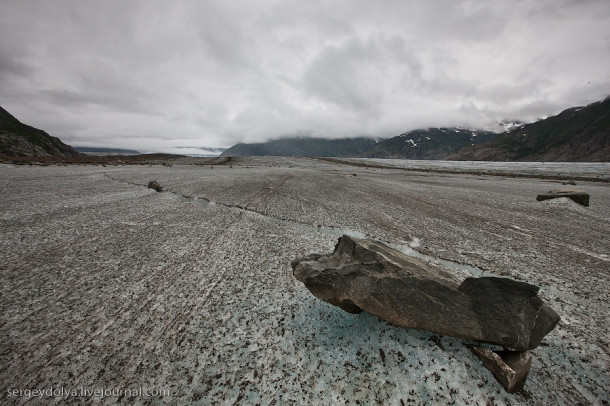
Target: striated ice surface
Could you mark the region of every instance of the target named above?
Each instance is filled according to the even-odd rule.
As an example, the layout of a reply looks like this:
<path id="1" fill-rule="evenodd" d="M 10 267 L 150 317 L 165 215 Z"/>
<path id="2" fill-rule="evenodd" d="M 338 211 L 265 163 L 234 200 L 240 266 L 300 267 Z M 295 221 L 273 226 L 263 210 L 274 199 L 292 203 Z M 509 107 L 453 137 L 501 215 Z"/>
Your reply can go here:
<path id="1" fill-rule="evenodd" d="M 360 168 L 307 159 L 252 158 L 224 166 L 27 167 L 3 165 L 0 171 L 0 271 L 2 278 L 0 301 L 0 404 L 28 404 L 25 399 L 6 396 L 9 389 L 137 387 L 167 389 L 171 395 L 142 398 L 97 397 L 31 400 L 33 404 L 294 404 L 489 405 L 607 404 L 610 379 L 608 263 L 610 218 L 610 190 L 605 182 L 577 182 L 591 196 L 590 208 L 562 201 L 536 202 L 535 196 L 557 184 L 549 180 L 406 172 L 392 169 Z M 460 340 L 395 327 L 368 314 L 352 315 L 317 299 L 291 275 L 290 260 L 314 252 L 329 253 L 342 233 L 384 241 L 408 254 L 443 266 L 460 277 L 496 274 L 540 285 L 542 297 L 563 319 L 534 352 L 533 366 L 523 393 L 509 396 Z M 158 193 L 145 187 L 150 180 L 157 180 L 167 192 Z"/>

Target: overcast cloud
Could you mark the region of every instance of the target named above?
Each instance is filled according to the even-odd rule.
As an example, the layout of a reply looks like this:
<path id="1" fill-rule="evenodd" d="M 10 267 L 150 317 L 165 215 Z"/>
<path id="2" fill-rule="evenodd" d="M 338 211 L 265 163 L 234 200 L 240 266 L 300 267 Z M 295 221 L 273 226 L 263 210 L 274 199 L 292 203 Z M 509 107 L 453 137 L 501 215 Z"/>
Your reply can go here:
<path id="1" fill-rule="evenodd" d="M 72 145 L 119 147 L 151 151 L 193 153 L 197 147 L 227 147 L 239 142 L 254 142 L 282 136 L 305 135 L 328 137 L 369 136 L 390 137 L 411 129 L 434 126 L 461 126 L 488 128 L 500 119 L 532 120 L 604 98 L 610 94 L 610 4 L 607 0 L 461 1 L 356 1 L 45 1 L 2 1 L 0 13 L 0 104 L 22 121 L 42 129 Z"/>

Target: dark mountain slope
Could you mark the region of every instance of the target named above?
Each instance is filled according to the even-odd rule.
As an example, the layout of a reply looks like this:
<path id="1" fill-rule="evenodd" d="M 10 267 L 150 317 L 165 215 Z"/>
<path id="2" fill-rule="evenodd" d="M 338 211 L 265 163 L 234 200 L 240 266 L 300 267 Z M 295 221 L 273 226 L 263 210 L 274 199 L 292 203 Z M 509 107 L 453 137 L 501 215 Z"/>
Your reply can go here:
<path id="1" fill-rule="evenodd" d="M 253 143 L 249 144 L 241 143 L 235 145 L 224 151 L 220 156 L 289 156 L 312 157 L 352 157 L 361 156 L 375 145 L 376 141 L 370 138 L 352 138 L 334 139 L 312 138 L 302 138 L 285 138 L 273 140 L 262 143 Z"/>
<path id="2" fill-rule="evenodd" d="M 458 151 L 463 147 L 488 141 L 498 136 L 498 134 L 493 132 L 463 129 L 459 128 L 430 128 L 426 130 L 421 129 L 408 132 L 386 140 L 381 141 L 365 154 L 366 157 L 385 158 L 418 159 L 444 159 L 449 155 Z"/>
<path id="3" fill-rule="evenodd" d="M 447 159 L 466 160 L 511 161 L 574 161 L 591 162 L 610 161 L 610 97 L 602 101 L 590 104 L 584 107 L 576 107 L 565 110 L 559 114 L 534 123 L 528 124 L 503 134 L 488 143 L 467 147 Z"/>
<path id="4" fill-rule="evenodd" d="M 0 155 L 13 156 L 76 156 L 80 154 L 70 146 L 65 144 L 58 137 L 53 137 L 41 130 L 22 123 L 1 107 L 0 108 Z"/>

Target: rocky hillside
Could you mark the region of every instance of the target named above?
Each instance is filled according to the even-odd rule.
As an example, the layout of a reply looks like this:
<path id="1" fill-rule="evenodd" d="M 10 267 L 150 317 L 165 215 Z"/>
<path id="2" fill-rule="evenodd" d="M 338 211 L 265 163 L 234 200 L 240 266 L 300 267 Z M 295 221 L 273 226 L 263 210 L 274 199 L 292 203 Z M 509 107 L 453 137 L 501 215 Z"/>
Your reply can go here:
<path id="1" fill-rule="evenodd" d="M 41 130 L 22 123 L 1 107 L 0 108 L 0 155 L 25 157 L 30 156 L 61 156 L 66 157 L 80 155 L 71 146 L 64 144 L 58 137 L 53 137 Z"/>
<path id="2" fill-rule="evenodd" d="M 411 131 L 389 139 L 381 141 L 365 154 L 366 157 L 383 158 L 424 159 L 443 159 L 465 147 L 489 141 L 497 137 L 499 135 L 493 132 L 473 130 L 458 128 L 430 128 Z"/>
<path id="3" fill-rule="evenodd" d="M 362 156 L 376 144 L 376 140 L 369 138 L 353 138 L 331 139 L 300 137 L 276 139 L 261 143 L 240 143 L 233 146 L 223 152 L 220 156 L 288 156 L 311 157 L 355 157 Z"/>
<path id="4" fill-rule="evenodd" d="M 524 125 L 503 134 L 489 142 L 469 147 L 462 150 L 448 158 L 458 160 L 515 161 L 562 161 L 605 162 L 610 161 L 610 97 L 602 101 L 593 103 L 583 107 L 576 107 L 565 110 L 559 114 L 534 123 Z"/>

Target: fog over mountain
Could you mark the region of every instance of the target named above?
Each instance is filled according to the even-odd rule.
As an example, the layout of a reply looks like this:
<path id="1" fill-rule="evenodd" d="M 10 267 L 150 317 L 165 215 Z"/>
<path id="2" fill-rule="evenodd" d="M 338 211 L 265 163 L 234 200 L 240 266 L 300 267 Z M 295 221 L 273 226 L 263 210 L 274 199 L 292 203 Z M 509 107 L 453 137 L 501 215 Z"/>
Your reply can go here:
<path id="1" fill-rule="evenodd" d="M 164 2 L 159 0 L 86 2 L 28 0 L 2 3 L 0 21 L 0 104 L 22 121 L 43 129 L 73 146 L 109 147 L 185 154 L 238 144 L 305 135 L 312 137 L 391 137 L 417 128 L 450 127 L 497 129 L 498 122 L 528 122 L 557 114 L 567 108 L 604 99 L 610 92 L 610 2 L 602 0 L 580 1 L 569 0 L 476 2 L 445 0 L 424 2 L 344 0 L 340 1 L 282 1 Z"/>

